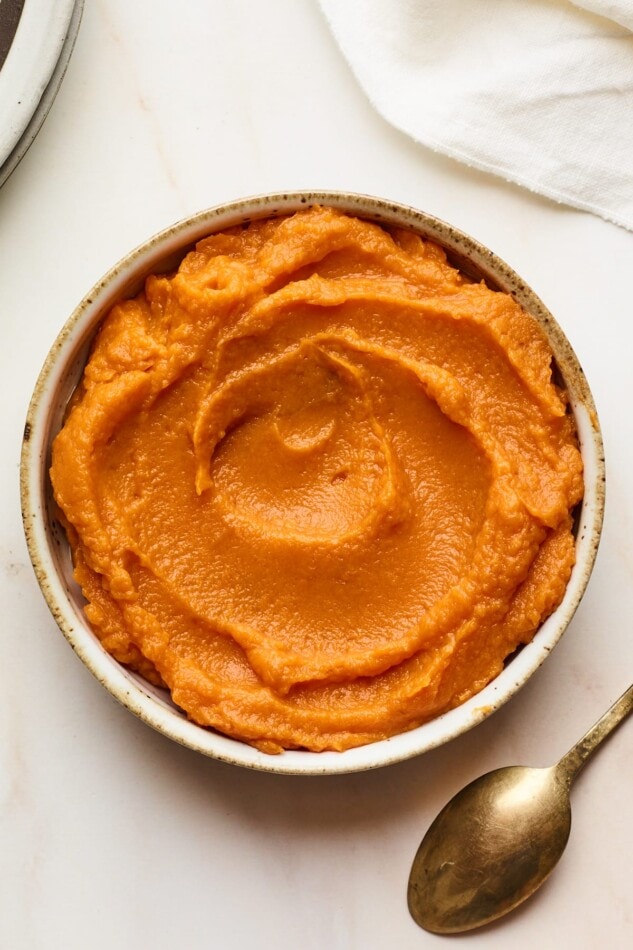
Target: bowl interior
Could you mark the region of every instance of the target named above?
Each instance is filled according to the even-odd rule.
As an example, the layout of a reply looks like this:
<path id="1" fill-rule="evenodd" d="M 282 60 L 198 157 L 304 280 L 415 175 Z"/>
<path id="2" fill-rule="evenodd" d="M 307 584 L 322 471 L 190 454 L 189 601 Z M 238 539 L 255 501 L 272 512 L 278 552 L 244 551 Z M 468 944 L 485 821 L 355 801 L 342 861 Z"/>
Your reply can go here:
<path id="1" fill-rule="evenodd" d="M 119 701 L 150 725 L 179 742 L 202 753 L 235 764 L 268 771 L 295 774 L 331 774 L 369 769 L 396 762 L 436 747 L 476 725 L 507 701 L 541 664 L 565 630 L 585 590 L 597 551 L 604 505 L 604 465 L 602 443 L 593 400 L 580 365 L 562 331 L 544 305 L 505 263 L 477 242 L 443 222 L 407 207 L 365 196 L 331 193 L 299 193 L 256 197 L 205 211 L 160 233 L 117 264 L 81 302 L 56 339 L 35 388 L 26 423 L 21 472 L 22 503 L 26 537 L 37 578 L 54 617 L 74 650 L 97 678 Z M 189 721 L 167 694 L 121 666 L 104 650 L 84 619 L 82 594 L 72 575 L 70 550 L 58 519 L 48 476 L 51 443 L 62 424 L 68 401 L 80 380 L 94 334 L 104 316 L 116 301 L 137 294 L 147 274 L 171 271 L 202 236 L 257 218 L 287 214 L 311 204 L 327 204 L 385 224 L 409 228 L 443 245 L 451 261 L 470 277 L 510 294 L 546 329 L 555 357 L 555 373 L 566 388 L 575 419 L 585 471 L 585 495 L 576 519 L 577 560 L 561 606 L 542 625 L 532 642 L 515 654 L 495 680 L 464 704 L 405 734 L 340 753 L 288 751 L 272 756 Z"/>

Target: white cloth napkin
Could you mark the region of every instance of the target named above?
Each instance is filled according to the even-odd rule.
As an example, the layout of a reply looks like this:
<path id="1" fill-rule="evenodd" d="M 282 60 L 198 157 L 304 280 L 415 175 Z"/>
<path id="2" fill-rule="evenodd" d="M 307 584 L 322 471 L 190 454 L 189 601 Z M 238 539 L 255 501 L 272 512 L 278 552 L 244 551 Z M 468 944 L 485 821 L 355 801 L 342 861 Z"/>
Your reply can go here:
<path id="1" fill-rule="evenodd" d="M 515 182 L 551 198 L 597 214 L 633 231 L 633 0 L 474 0 L 319 0 L 336 39 L 366 94 L 383 117 L 424 145 Z"/>

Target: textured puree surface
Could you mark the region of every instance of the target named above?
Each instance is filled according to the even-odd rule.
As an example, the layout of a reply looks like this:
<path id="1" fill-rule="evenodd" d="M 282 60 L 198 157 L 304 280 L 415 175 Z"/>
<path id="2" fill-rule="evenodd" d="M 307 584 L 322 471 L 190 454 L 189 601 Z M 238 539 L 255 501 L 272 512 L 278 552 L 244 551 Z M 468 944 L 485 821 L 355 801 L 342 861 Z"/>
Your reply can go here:
<path id="1" fill-rule="evenodd" d="M 540 327 L 512 298 L 461 276 L 439 247 L 406 230 L 387 229 L 328 208 L 314 207 L 287 217 L 254 222 L 201 240 L 175 274 L 150 276 L 140 296 L 117 304 L 103 322 L 64 427 L 54 442 L 51 479 L 74 554 L 76 576 L 87 598 L 86 615 L 106 650 L 153 682 L 165 686 L 191 719 L 274 753 L 284 748 L 343 750 L 415 727 L 476 693 L 502 669 L 505 658 L 529 639 L 561 600 L 574 562 L 572 511 L 583 495 L 582 466 L 566 397 L 551 381 L 551 351 Z"/>

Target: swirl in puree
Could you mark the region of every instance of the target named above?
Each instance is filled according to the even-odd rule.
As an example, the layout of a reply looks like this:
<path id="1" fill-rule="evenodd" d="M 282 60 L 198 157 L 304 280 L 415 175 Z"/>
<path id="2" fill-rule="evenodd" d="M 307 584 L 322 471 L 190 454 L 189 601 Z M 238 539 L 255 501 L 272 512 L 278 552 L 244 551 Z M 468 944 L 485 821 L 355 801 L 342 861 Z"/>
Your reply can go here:
<path id="1" fill-rule="evenodd" d="M 313 207 L 293 215 L 251 223 L 204 239 L 186 256 L 176 274 L 149 277 L 141 294 L 114 307 L 103 322 L 62 430 L 54 441 L 51 478 L 68 534 L 89 620 L 107 652 L 155 684 L 163 685 L 192 720 L 273 753 L 288 748 L 343 750 L 408 730 L 469 698 L 500 672 L 507 656 L 529 640 L 563 597 L 574 559 L 572 512 L 583 492 L 581 458 L 565 395 L 552 381 L 552 353 L 540 326 L 509 296 L 464 278 L 439 247 L 406 230 L 388 229 L 329 208 Z"/>

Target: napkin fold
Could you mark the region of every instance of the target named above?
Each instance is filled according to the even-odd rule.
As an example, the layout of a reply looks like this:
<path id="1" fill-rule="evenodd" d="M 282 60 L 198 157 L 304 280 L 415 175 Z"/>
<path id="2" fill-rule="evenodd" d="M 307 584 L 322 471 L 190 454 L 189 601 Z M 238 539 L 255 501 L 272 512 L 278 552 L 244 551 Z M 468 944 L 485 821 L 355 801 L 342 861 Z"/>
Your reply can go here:
<path id="1" fill-rule="evenodd" d="M 633 30 L 633 3 L 629 0 L 571 0 L 577 6 L 598 14 L 604 17 L 611 19 L 630 30 Z"/>
<path id="2" fill-rule="evenodd" d="M 633 0 L 475 0 L 320 0 L 321 8 L 342 51 L 368 97 L 385 119 L 424 145 L 564 203 L 594 213 L 633 231 Z"/>

